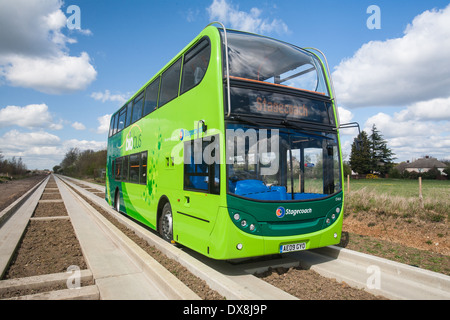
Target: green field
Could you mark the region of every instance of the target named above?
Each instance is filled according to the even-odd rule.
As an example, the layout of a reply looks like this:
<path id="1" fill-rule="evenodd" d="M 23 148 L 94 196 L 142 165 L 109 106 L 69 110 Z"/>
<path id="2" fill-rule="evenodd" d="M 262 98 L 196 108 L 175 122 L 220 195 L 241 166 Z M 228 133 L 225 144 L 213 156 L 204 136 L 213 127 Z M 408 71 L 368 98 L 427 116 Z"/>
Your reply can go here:
<path id="1" fill-rule="evenodd" d="M 418 180 L 383 179 L 360 179 L 358 180 L 350 180 L 350 185 L 351 191 L 356 191 L 365 188 L 369 191 L 374 191 L 380 194 L 386 194 L 394 196 L 409 197 L 418 197 L 419 193 L 419 184 Z M 450 198 L 450 180 L 422 180 L 422 187 L 423 197 L 446 197 Z M 347 181 L 345 181 L 345 191 L 348 191 Z"/>
<path id="2" fill-rule="evenodd" d="M 427 221 L 441 222 L 450 216 L 450 181 L 430 180 L 422 180 L 422 187 L 423 203 L 419 198 L 419 184 L 418 180 L 380 179 L 362 179 L 360 180 L 350 180 L 350 194 L 348 191 L 347 181 L 345 181 L 346 204 L 347 212 L 368 211 L 374 211 L 380 213 L 399 215 L 405 217 L 410 217 L 414 216 Z"/>

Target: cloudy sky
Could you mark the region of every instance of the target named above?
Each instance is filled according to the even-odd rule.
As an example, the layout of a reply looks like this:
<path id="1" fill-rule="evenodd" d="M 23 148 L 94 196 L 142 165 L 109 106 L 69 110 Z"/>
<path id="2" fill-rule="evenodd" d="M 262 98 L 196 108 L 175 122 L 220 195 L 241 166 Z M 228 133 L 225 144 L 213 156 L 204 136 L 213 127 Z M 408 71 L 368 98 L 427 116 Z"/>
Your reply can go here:
<path id="1" fill-rule="evenodd" d="M 51 168 L 60 163 L 65 153 L 72 147 L 99 150 L 106 147 L 107 133 L 110 117 L 124 102 L 200 32 L 210 21 L 221 20 L 227 27 L 264 34 L 304 47 L 317 47 L 327 55 L 334 82 L 342 122 L 357 121 L 367 132 L 375 123 L 400 161 L 431 155 L 440 159 L 450 159 L 450 1 L 388 0 L 317 0 L 313 1 L 295 0 L 270 1 L 204 0 L 179 1 L 117 0 L 0 0 L 0 151 L 6 158 L 21 157 L 30 169 Z M 355 135 L 355 130 L 347 130 L 343 136 L 344 155 L 350 155 L 349 147 Z M 378 13 L 369 8 L 372 4 L 378 5 Z"/>

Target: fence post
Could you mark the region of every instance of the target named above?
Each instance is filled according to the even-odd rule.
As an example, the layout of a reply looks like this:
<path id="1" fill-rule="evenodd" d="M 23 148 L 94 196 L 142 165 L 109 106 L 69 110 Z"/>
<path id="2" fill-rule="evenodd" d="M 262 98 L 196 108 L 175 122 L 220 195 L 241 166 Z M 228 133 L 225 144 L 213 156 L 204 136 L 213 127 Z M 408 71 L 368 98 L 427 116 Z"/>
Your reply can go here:
<path id="1" fill-rule="evenodd" d="M 419 198 L 420 206 L 423 210 L 424 208 L 423 196 L 422 191 L 422 177 L 419 177 Z"/>
<path id="2" fill-rule="evenodd" d="M 350 193 L 350 176 L 348 173 L 347 178 L 347 192 Z"/>

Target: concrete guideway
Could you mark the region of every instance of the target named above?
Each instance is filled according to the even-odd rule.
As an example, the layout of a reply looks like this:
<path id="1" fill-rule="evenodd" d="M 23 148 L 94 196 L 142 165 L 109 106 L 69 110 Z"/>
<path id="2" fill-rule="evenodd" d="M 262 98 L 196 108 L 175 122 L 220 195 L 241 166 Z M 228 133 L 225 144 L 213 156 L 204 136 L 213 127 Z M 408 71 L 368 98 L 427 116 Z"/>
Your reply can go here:
<path id="1" fill-rule="evenodd" d="M 0 212 L 0 228 L 12 214 L 20 208 L 20 207 L 33 193 L 38 188 L 43 185 L 45 186 L 47 183 L 49 179 L 49 177 L 45 177 L 42 181 L 38 183 L 28 191 L 6 208 Z"/>
<path id="2" fill-rule="evenodd" d="M 49 178 L 48 176 L 47 178 L 20 198 L 3 211 L 2 212 L 2 217 L 10 216 L 0 228 L 0 279 L 6 271 L 16 249 L 32 215 L 40 199 Z"/>
<path id="3" fill-rule="evenodd" d="M 106 211 L 119 221 L 166 255 L 170 258 L 180 263 L 196 276 L 206 281 L 209 286 L 224 296 L 229 300 L 298 300 L 297 298 L 281 290 L 258 278 L 238 267 L 233 266 L 226 262 L 213 260 L 190 250 L 186 248 L 181 249 L 173 245 L 166 242 L 157 235 L 118 213 L 113 209 L 109 205 L 106 201 L 79 187 L 72 183 L 75 179 L 68 179 L 61 177 L 72 187 L 84 196 Z"/>
<path id="4" fill-rule="evenodd" d="M 413 300 L 450 300 L 450 277 L 445 275 L 374 256 L 334 246 L 324 248 L 288 254 L 287 257 L 298 260 L 303 267 L 308 267 L 322 275 L 327 277 L 334 278 L 338 281 L 344 281 L 351 286 L 363 289 L 373 294 L 385 296 L 386 298 L 400 300 L 400 299 Z"/>
<path id="5" fill-rule="evenodd" d="M 110 300 L 121 299 L 147 299 L 154 300 L 167 299 L 171 300 L 184 299 L 196 300 L 200 298 L 168 271 L 158 263 L 83 200 L 57 178 L 55 179 L 65 204 L 90 271 L 91 270 L 100 294 L 100 299 Z"/>
<path id="6" fill-rule="evenodd" d="M 199 277 L 205 280 L 211 287 L 229 299 L 278 299 L 283 300 L 295 298 L 285 293 L 276 295 L 264 285 L 255 280 L 263 281 L 250 275 L 264 271 L 271 267 L 295 267 L 300 265 L 313 270 L 326 277 L 333 278 L 340 282 L 344 281 L 351 286 L 365 290 L 370 293 L 392 299 L 420 300 L 427 299 L 450 300 L 450 277 L 445 275 L 362 253 L 334 246 L 318 249 L 291 253 L 283 255 L 281 259 L 263 261 L 233 266 L 225 262 L 212 260 L 188 249 L 181 250 L 167 243 L 156 235 L 118 214 L 102 199 L 81 188 L 73 186 L 80 192 L 115 217 L 168 256 L 178 261 Z"/>

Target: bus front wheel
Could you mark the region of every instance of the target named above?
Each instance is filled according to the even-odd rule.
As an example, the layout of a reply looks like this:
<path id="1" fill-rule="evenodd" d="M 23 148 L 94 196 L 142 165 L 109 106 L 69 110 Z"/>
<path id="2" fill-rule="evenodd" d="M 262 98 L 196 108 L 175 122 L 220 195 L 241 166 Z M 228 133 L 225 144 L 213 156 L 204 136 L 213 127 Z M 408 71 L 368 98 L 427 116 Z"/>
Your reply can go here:
<path id="1" fill-rule="evenodd" d="M 164 205 L 161 216 L 159 220 L 159 232 L 163 239 L 169 242 L 173 241 L 173 222 L 171 204 L 168 202 Z"/>

